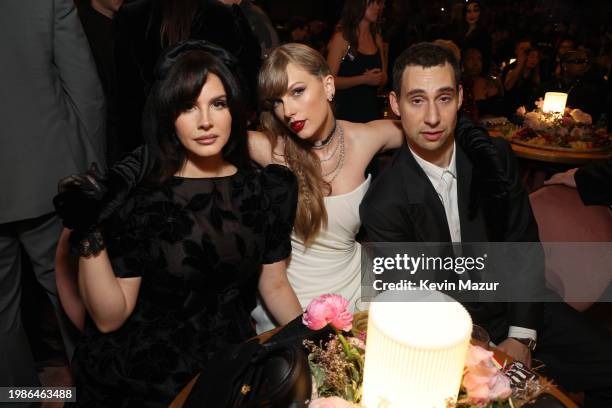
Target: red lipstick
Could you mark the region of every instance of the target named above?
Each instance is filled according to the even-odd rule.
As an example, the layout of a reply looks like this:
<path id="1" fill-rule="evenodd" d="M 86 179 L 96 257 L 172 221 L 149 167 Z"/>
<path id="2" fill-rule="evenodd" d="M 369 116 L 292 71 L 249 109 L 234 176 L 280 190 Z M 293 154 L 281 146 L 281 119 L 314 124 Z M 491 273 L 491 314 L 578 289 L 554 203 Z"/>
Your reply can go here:
<path id="1" fill-rule="evenodd" d="M 296 133 L 297 133 L 303 129 L 305 125 L 305 120 L 301 120 L 297 121 L 294 121 L 290 123 L 290 126 L 292 130 Z"/>

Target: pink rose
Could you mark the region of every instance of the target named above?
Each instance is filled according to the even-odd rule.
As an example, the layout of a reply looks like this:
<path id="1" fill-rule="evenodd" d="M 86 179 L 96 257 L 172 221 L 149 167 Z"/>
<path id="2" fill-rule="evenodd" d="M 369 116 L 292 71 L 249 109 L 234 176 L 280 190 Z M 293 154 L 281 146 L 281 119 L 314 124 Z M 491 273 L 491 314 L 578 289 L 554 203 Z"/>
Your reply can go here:
<path id="1" fill-rule="evenodd" d="M 508 398 L 511 394 L 510 381 L 494 364 L 492 360 L 493 353 L 477 346 L 470 345 L 465 365 L 466 367 L 463 379 L 463 385 L 467 393 L 468 399 L 476 403 L 485 402 Z"/>
<path id="2" fill-rule="evenodd" d="M 561 119 L 561 125 L 565 127 L 567 127 L 571 126 L 575 123 L 574 119 L 570 116 L 563 116 Z"/>
<path id="3" fill-rule="evenodd" d="M 505 375 L 501 372 L 498 372 L 489 384 L 490 389 L 489 400 L 501 400 L 509 398 L 512 393 L 512 390 L 510 384 L 510 379 Z"/>
<path id="4" fill-rule="evenodd" d="M 311 408 L 351 408 L 355 405 L 339 397 L 334 396 L 332 397 L 321 398 L 311 401 L 308 407 Z"/>
<path id="5" fill-rule="evenodd" d="M 303 316 L 302 323 L 312 330 L 319 330 L 329 324 L 338 330 L 349 331 L 352 327 L 353 314 L 348 310 L 348 301 L 339 295 L 331 294 L 325 294 L 313 299 L 309 304 L 306 311 Z"/>

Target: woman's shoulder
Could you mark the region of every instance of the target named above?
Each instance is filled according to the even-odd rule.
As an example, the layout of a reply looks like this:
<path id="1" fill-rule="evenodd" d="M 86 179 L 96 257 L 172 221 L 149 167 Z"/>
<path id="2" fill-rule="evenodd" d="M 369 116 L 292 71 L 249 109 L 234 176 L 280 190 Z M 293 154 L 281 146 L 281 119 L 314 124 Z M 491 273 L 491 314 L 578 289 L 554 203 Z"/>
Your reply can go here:
<path id="1" fill-rule="evenodd" d="M 344 36 L 343 32 L 341 30 L 337 30 L 332 36 L 329 42 L 329 47 L 344 47 L 348 45 L 348 41 Z"/>

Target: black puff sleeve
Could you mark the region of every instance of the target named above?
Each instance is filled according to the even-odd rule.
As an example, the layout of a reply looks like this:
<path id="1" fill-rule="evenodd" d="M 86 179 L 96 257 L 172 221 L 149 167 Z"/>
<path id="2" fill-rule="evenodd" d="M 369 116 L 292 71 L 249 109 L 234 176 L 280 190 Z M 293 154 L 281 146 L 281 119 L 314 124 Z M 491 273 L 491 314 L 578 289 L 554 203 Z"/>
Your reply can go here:
<path id="1" fill-rule="evenodd" d="M 143 276 L 151 264 L 151 247 L 154 241 L 151 232 L 148 227 L 149 221 L 147 210 L 137 203 L 134 198 L 130 198 L 118 212 L 103 224 L 103 231 L 109 257 L 114 274 L 119 278 L 138 277 Z"/>
<path id="2" fill-rule="evenodd" d="M 296 177 L 287 167 L 280 165 L 272 164 L 264 168 L 261 175 L 263 192 L 270 203 L 266 214 L 267 224 L 263 262 L 265 264 L 270 264 L 287 258 L 291 253 L 291 234 L 296 213 L 298 193 L 298 186 Z"/>

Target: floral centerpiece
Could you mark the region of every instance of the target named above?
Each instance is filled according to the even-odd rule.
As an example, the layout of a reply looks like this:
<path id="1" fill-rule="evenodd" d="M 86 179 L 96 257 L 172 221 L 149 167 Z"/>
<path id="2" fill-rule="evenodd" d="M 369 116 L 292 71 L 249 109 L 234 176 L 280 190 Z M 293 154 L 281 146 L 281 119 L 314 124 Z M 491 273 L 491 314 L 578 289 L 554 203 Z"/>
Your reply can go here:
<path id="1" fill-rule="evenodd" d="M 339 295 L 326 294 L 314 299 L 308 306 L 302 318 L 302 323 L 312 330 L 319 330 L 329 325 L 337 331 L 328 341 L 317 344 L 309 340 L 303 342 L 309 353 L 308 360 L 313 380 L 313 393 L 309 407 L 314 408 L 345 408 L 358 407 L 361 401 L 364 363 L 366 350 L 365 333 L 354 337 L 351 332 L 353 320 L 353 316 L 348 309 L 348 301 Z M 449 403 L 449 408 L 510 408 L 519 407 L 543 392 L 549 384 L 533 376 L 519 386 L 511 386 L 509 374 L 495 362 L 493 353 L 479 346 L 469 345 L 461 387 L 456 403 Z M 521 369 L 519 364 L 513 370 Z"/>
<path id="2" fill-rule="evenodd" d="M 547 112 L 543 110 L 544 101 L 540 98 L 535 103 L 536 109 L 530 112 L 523 106 L 519 107 L 516 112 L 517 118 L 522 127 L 509 126 L 504 130 L 504 135 L 513 142 L 523 143 L 540 147 L 547 147 L 577 150 L 591 150 L 595 149 L 602 150 L 610 147 L 612 143 L 605 128 L 594 128 L 591 116 L 579 109 L 565 108 L 564 112 Z"/>

